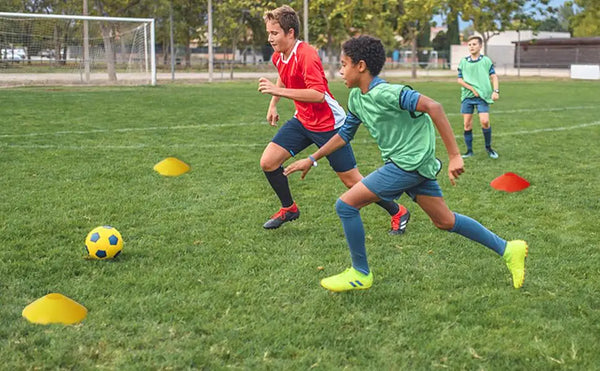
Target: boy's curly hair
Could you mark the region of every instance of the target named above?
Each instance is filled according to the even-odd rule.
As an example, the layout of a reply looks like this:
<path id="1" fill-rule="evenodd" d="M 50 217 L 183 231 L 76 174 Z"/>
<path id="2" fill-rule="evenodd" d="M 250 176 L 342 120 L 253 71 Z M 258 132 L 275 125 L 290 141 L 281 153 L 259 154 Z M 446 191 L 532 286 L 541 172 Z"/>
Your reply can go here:
<path id="1" fill-rule="evenodd" d="M 372 76 L 377 76 L 381 71 L 386 59 L 384 47 L 380 39 L 366 35 L 362 35 L 348 40 L 343 43 L 342 48 L 343 53 L 351 59 L 353 64 L 355 64 L 362 60 L 366 63 L 368 69 Z"/>

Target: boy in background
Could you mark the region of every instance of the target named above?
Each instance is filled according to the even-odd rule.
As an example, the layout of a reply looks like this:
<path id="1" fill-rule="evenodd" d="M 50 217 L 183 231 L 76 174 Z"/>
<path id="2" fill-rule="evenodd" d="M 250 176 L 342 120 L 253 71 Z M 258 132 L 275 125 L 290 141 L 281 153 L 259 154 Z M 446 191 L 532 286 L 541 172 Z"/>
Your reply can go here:
<path id="1" fill-rule="evenodd" d="M 461 113 L 463 114 L 464 128 L 464 138 L 467 149 L 466 153 L 461 157 L 465 158 L 473 156 L 472 143 L 473 139 L 472 130 L 473 113 L 476 106 L 485 142 L 485 147 L 489 157 L 493 159 L 497 159 L 499 154 L 491 148 L 492 136 L 492 129 L 490 125 L 489 110 L 489 105 L 499 98 L 499 90 L 498 79 L 491 59 L 481 53 L 483 42 L 482 38 L 478 36 L 472 36 L 468 38 L 468 46 L 470 55 L 462 59 L 459 64 L 458 71 L 458 82 L 461 86 Z"/>

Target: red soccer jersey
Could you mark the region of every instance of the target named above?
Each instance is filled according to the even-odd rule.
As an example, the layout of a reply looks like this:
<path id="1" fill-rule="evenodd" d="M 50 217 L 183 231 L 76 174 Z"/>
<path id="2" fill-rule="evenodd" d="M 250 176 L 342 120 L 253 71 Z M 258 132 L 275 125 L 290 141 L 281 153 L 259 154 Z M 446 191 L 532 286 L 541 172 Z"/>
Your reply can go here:
<path id="1" fill-rule="evenodd" d="M 331 131 L 342 125 L 345 119 L 345 112 L 330 92 L 321 61 L 315 49 L 305 42 L 297 41 L 288 59 L 284 61 L 282 53 L 275 52 L 271 58 L 278 71 L 280 79 L 286 88 L 297 89 L 313 89 L 325 94 L 325 100 L 321 103 L 314 103 L 294 101 L 296 109 L 295 117 L 309 130 L 319 132 Z"/>

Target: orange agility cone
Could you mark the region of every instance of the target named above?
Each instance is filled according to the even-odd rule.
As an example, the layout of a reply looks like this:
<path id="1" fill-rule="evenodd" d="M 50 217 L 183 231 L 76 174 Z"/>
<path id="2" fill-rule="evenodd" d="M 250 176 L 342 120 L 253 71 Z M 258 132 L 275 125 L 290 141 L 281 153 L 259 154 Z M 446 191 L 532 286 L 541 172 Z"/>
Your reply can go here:
<path id="1" fill-rule="evenodd" d="M 515 192 L 523 190 L 529 187 L 530 183 L 525 179 L 512 172 L 508 172 L 500 176 L 495 179 L 490 183 L 491 187 L 497 190 L 509 192 Z"/>
<path id="2" fill-rule="evenodd" d="M 41 324 L 61 323 L 67 325 L 78 323 L 82 321 L 87 315 L 87 310 L 85 307 L 71 299 L 59 293 L 51 293 L 38 299 L 26 306 L 22 312 L 23 317 L 32 323 Z"/>

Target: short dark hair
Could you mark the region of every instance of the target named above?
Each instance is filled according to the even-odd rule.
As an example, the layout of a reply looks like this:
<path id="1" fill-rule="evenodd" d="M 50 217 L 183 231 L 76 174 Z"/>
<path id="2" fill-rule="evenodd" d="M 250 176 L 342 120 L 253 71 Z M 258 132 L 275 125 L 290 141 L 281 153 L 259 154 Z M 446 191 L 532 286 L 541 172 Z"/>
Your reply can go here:
<path id="1" fill-rule="evenodd" d="M 363 60 L 372 76 L 377 76 L 381 71 L 384 65 L 386 58 L 384 47 L 380 39 L 366 35 L 360 35 L 362 36 L 355 37 L 348 40 L 343 43 L 342 48 L 343 53 L 351 59 L 353 64 L 355 64 L 362 60 Z"/>
<path id="2" fill-rule="evenodd" d="M 481 45 L 483 44 L 483 40 L 480 36 L 474 35 L 470 36 L 467 40 L 467 42 L 468 42 L 472 40 L 476 40 L 474 39 L 478 40 L 479 44 Z"/>
<path id="3" fill-rule="evenodd" d="M 271 11 L 268 11 L 265 13 L 263 18 L 265 22 L 275 21 L 280 25 L 286 35 L 292 28 L 294 31 L 294 35 L 297 40 L 299 36 L 299 24 L 300 24 L 298 16 L 294 9 L 286 5 L 284 5 Z"/>

